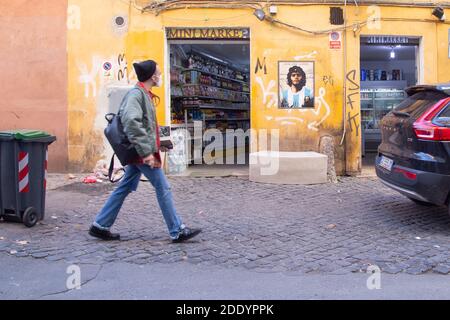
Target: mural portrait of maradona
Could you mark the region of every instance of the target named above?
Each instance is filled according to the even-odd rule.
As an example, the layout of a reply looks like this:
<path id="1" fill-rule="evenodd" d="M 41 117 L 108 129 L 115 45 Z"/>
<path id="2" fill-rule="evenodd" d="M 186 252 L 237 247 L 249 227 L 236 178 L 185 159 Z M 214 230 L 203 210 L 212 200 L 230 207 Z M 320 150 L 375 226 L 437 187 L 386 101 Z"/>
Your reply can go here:
<path id="1" fill-rule="evenodd" d="M 285 62 L 279 61 L 279 108 L 314 108 L 314 62 Z"/>

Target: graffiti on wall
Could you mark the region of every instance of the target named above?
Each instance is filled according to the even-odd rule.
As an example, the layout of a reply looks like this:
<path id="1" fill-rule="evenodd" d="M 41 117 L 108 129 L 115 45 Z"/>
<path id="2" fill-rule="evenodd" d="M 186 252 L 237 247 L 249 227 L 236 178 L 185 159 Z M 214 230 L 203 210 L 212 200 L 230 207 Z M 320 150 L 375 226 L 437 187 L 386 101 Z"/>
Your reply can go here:
<path id="1" fill-rule="evenodd" d="M 92 64 L 90 70 L 86 62 L 78 62 L 77 65 L 80 74 L 78 79 L 80 84 L 84 85 L 84 94 L 86 98 L 93 97 L 97 97 L 97 77 L 101 68 L 102 63 L 103 59 L 98 56 L 92 56 Z"/>
<path id="2" fill-rule="evenodd" d="M 259 58 L 257 58 L 257 63 L 255 69 L 255 74 L 257 74 L 259 70 L 264 70 L 264 73 L 266 76 L 267 72 L 266 59 L 264 56 L 262 64 Z"/>
<path id="3" fill-rule="evenodd" d="M 316 59 L 315 58 L 318 53 L 317 51 L 313 51 L 304 55 L 299 55 L 294 57 L 294 60 L 312 59 Z"/>
<path id="4" fill-rule="evenodd" d="M 98 88 L 110 83 L 124 83 L 128 84 L 130 81 L 128 74 L 128 63 L 125 54 L 120 54 L 114 55 L 108 58 L 98 55 L 93 55 L 91 59 L 91 63 L 90 67 L 85 61 L 78 61 L 77 66 L 79 73 L 78 82 L 84 86 L 84 94 L 85 98 L 97 97 Z M 109 66 L 106 69 L 105 66 Z"/>
<path id="5" fill-rule="evenodd" d="M 330 86 L 334 86 L 334 81 L 333 76 L 329 75 L 324 75 L 326 76 L 323 76 L 322 80 L 325 86 L 330 85 Z"/>
<path id="6" fill-rule="evenodd" d="M 117 72 L 117 81 L 121 81 L 127 77 L 127 70 L 128 70 L 127 66 L 127 62 L 125 56 L 125 54 L 119 54 L 117 58 L 118 71 Z"/>
<path id="7" fill-rule="evenodd" d="M 276 83 L 274 80 L 270 80 L 267 86 L 261 76 L 256 76 L 255 78 L 256 82 L 260 87 L 263 94 L 263 104 L 268 108 L 274 107 L 277 103 Z M 265 56 L 262 60 L 258 56 L 257 61 L 255 68 L 255 74 L 257 74 L 261 71 L 264 71 L 264 75 L 268 74 L 267 73 L 266 58 Z"/>
<path id="8" fill-rule="evenodd" d="M 355 102 L 354 98 L 360 96 L 360 87 L 358 83 L 356 78 L 357 74 L 356 70 L 352 70 L 346 74 L 346 80 L 349 84 L 347 89 L 346 104 L 350 109 L 347 114 L 347 119 L 350 130 L 352 133 L 355 132 L 357 137 L 359 136 L 359 130 L 360 124 L 358 120 L 359 114 L 358 112 L 355 113 Z"/>
<path id="9" fill-rule="evenodd" d="M 296 125 L 300 124 L 306 126 L 308 130 L 319 132 L 320 125 L 331 115 L 331 109 L 325 98 L 326 94 L 326 89 L 322 86 L 319 90 L 319 94 L 314 98 L 315 104 L 315 108 L 309 108 L 283 109 L 286 115 L 282 116 L 276 116 L 266 115 L 265 118 L 268 121 L 274 121 L 282 125 Z M 277 108 L 278 100 L 278 90 L 276 86 L 277 82 L 273 79 L 267 79 L 266 74 L 266 57 L 262 59 L 258 58 L 255 70 L 255 74 L 261 74 L 264 70 L 264 75 L 257 75 L 255 80 L 259 87 L 262 98 L 262 104 L 266 109 Z M 317 51 L 314 51 L 305 55 L 295 57 L 296 60 L 307 58 L 311 59 L 317 55 Z M 328 78 L 328 83 L 332 82 L 332 76 Z"/>
<path id="10" fill-rule="evenodd" d="M 275 80 L 270 80 L 266 87 L 265 83 L 264 85 L 264 81 L 261 77 L 257 76 L 256 81 L 259 85 L 261 89 L 263 96 L 263 104 L 269 109 L 272 107 L 277 105 L 277 101 L 276 84 Z"/>

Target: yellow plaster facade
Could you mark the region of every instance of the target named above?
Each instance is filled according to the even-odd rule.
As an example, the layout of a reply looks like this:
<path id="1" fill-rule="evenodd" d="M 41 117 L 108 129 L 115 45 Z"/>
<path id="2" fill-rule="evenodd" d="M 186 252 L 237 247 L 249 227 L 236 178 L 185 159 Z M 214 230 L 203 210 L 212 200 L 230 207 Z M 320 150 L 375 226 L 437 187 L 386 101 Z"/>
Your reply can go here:
<path id="1" fill-rule="evenodd" d="M 68 15 L 68 47 L 69 83 L 68 97 L 69 133 L 69 165 L 74 170 L 91 170 L 104 153 L 103 129 L 106 123 L 103 119 L 106 109 L 105 93 L 108 86 L 133 84 L 136 80 L 132 67 L 132 62 L 151 58 L 159 62 L 166 79 L 165 88 L 159 88 L 154 92 L 162 98 L 157 113 L 160 124 L 169 124 L 168 113 L 169 93 L 168 52 L 165 27 L 244 27 L 250 29 L 251 71 L 251 129 L 280 129 L 280 151 L 318 151 L 321 136 L 333 136 L 335 144 L 336 171 L 340 174 L 358 174 L 361 168 L 360 83 L 360 37 L 367 35 L 392 35 L 420 37 L 420 83 L 449 82 L 450 59 L 448 55 L 449 25 L 432 18 L 430 8 L 396 7 L 347 6 L 346 11 L 348 30 L 342 34 L 342 49 L 330 49 L 329 33 L 314 35 L 266 21 L 259 21 L 253 14 L 253 9 L 199 8 L 185 8 L 162 12 L 158 15 L 137 10 L 136 5 L 120 0 L 69 0 Z M 278 109 L 278 61 L 315 61 L 315 109 L 301 110 Z M 301 28 L 314 31 L 325 30 L 341 27 L 329 25 L 330 5 L 283 5 L 279 4 L 276 19 Z M 125 17 L 126 27 L 117 29 L 113 22 L 116 16 Z M 267 73 L 261 68 L 257 68 L 258 60 L 260 64 L 265 64 Z M 104 63 L 111 62 L 111 70 L 105 70 Z M 381 17 L 381 20 L 371 21 L 375 17 Z"/>

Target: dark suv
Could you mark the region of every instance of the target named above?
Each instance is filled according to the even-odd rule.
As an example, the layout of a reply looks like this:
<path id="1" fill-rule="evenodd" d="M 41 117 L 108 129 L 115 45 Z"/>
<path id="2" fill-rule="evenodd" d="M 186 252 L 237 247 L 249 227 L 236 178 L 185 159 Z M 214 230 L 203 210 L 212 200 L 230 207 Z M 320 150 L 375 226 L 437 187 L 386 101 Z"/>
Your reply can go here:
<path id="1" fill-rule="evenodd" d="M 421 205 L 449 205 L 450 185 L 450 83 L 441 85 L 427 86 L 416 86 L 405 89 L 408 97 L 392 111 L 385 116 L 381 122 L 382 142 L 378 149 L 378 154 L 376 160 L 376 173 L 383 183 Z"/>

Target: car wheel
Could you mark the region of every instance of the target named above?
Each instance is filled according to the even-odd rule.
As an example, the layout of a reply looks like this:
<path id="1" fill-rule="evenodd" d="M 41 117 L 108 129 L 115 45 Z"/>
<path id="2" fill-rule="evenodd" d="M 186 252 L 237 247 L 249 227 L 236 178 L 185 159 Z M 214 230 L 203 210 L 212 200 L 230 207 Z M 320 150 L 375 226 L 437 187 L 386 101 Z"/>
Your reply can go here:
<path id="1" fill-rule="evenodd" d="M 410 200 L 417 204 L 422 206 L 426 206 L 430 207 L 431 206 L 435 206 L 435 204 L 428 202 L 423 201 L 412 198 L 407 197 L 410 199 Z"/>

